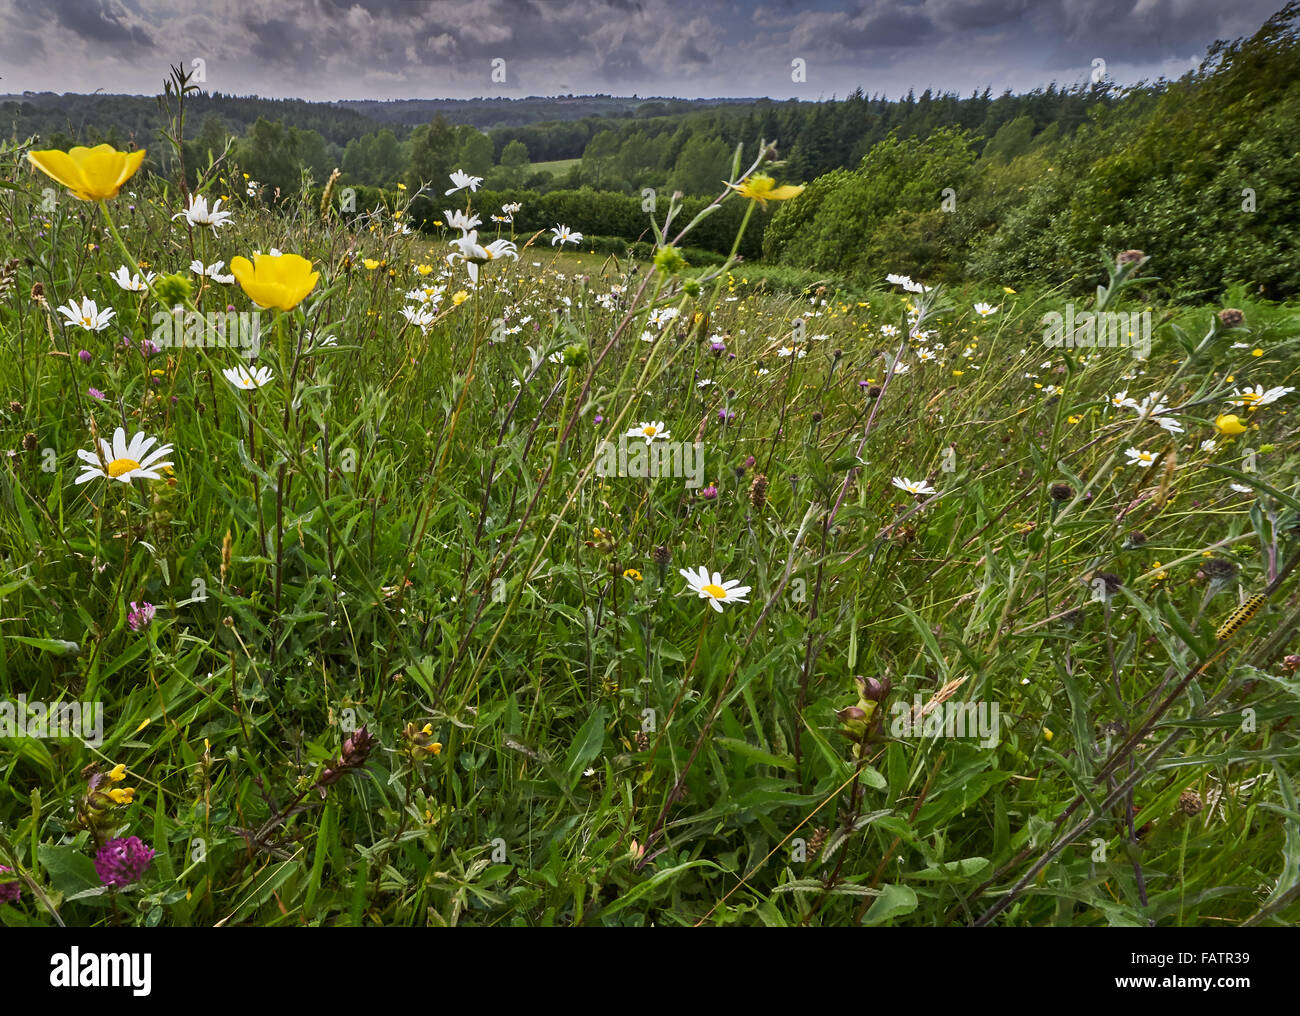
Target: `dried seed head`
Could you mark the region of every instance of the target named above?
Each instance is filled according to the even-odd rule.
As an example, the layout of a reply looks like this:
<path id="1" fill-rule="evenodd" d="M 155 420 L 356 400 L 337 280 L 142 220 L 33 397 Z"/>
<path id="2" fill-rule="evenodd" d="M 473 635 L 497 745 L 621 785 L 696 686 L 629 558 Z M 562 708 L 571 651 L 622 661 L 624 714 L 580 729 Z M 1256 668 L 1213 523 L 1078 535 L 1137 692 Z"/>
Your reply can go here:
<path id="1" fill-rule="evenodd" d="M 27 432 L 22 439 L 22 447 L 28 452 L 37 450 L 39 444 L 37 436 L 34 432 Z"/>
<path id="2" fill-rule="evenodd" d="M 1134 249 L 1129 249 L 1118 254 L 1116 260 L 1118 265 L 1125 265 L 1142 261 L 1146 258 L 1142 251 Z"/>
<path id="3" fill-rule="evenodd" d="M 755 475 L 750 487 L 749 496 L 751 504 L 755 511 L 760 511 L 765 507 L 768 484 L 768 479 L 764 473 Z"/>
<path id="4" fill-rule="evenodd" d="M 1064 483 L 1053 483 L 1049 489 L 1049 496 L 1054 501 L 1063 502 L 1073 499 L 1075 492 L 1071 485 Z"/>
<path id="5" fill-rule="evenodd" d="M 1236 577 L 1238 569 L 1234 563 L 1224 558 L 1211 558 L 1203 564 L 1201 570 L 1207 578 L 1222 582 L 1230 581 Z"/>
<path id="6" fill-rule="evenodd" d="M 1204 807 L 1203 802 L 1199 794 L 1189 789 L 1182 792 L 1178 800 L 1178 807 L 1181 813 L 1191 818 L 1200 813 Z"/>
<path id="7" fill-rule="evenodd" d="M 1218 312 L 1218 319 L 1225 328 L 1233 328 L 1241 326 L 1244 321 L 1244 314 L 1241 310 L 1234 308 L 1226 308 Z"/>

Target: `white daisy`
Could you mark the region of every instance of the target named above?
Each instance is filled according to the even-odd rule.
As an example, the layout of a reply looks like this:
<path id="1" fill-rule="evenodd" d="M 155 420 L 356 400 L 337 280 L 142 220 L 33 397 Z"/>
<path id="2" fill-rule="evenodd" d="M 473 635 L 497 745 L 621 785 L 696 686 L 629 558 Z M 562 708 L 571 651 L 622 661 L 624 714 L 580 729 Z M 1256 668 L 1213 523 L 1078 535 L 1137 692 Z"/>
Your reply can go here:
<path id="1" fill-rule="evenodd" d="M 751 587 L 739 585 L 739 580 L 723 580 L 721 574 L 715 571 L 710 575 L 709 570 L 702 565 L 696 573 L 689 569 L 679 569 L 679 573 L 686 579 L 689 587 L 685 592 L 695 592 L 700 598 L 705 599 L 716 612 L 723 613 L 723 604 L 734 602 L 741 603 L 748 602 L 747 597 Z"/>
<path id="2" fill-rule="evenodd" d="M 626 432 L 625 436 L 643 438 L 648 445 L 657 439 L 666 439 L 670 436 L 663 421 L 653 422 L 647 422 L 643 421 Z"/>
<path id="3" fill-rule="evenodd" d="M 196 259 L 191 262 L 190 269 L 194 274 L 208 277 L 215 282 L 229 285 L 235 283 L 234 274 L 222 274 L 221 270 L 225 264 L 224 260 L 217 261 L 205 267 L 201 260 Z"/>
<path id="4" fill-rule="evenodd" d="M 83 298 L 79 305 L 72 301 L 57 308 L 59 313 L 63 315 L 69 325 L 74 325 L 88 331 L 101 331 L 108 327 L 115 314 L 114 310 L 106 307 L 101 311 L 94 300 Z"/>
<path id="5" fill-rule="evenodd" d="M 1124 452 L 1128 458 L 1128 465 L 1136 464 L 1146 466 L 1153 464 L 1156 459 L 1156 455 L 1151 452 L 1134 448 L 1129 448 Z"/>
<path id="6" fill-rule="evenodd" d="M 474 230 L 482 222 L 477 215 L 458 210 L 450 211 L 444 210 L 443 215 L 447 226 L 459 229 L 464 233 Z"/>
<path id="7" fill-rule="evenodd" d="M 1248 386 L 1244 387 L 1228 400 L 1231 405 L 1238 407 L 1257 408 L 1271 404 L 1295 390 L 1291 387 L 1276 387 L 1266 390 L 1261 385 L 1257 385 L 1252 388 Z"/>
<path id="8" fill-rule="evenodd" d="M 454 186 L 445 191 L 445 195 L 450 195 L 467 187 L 473 192 L 476 192 L 478 186 L 482 184 L 484 178 L 471 176 L 459 169 L 450 174 L 450 178 Z"/>
<path id="9" fill-rule="evenodd" d="M 974 304 L 973 308 L 982 318 L 986 318 L 998 312 L 998 308 L 985 302 L 979 302 Z"/>
<path id="10" fill-rule="evenodd" d="M 560 243 L 568 242 L 575 245 L 580 244 L 583 238 L 583 233 L 572 231 L 565 225 L 561 224 L 552 228 L 553 236 L 551 242 L 553 247 Z"/>
<path id="11" fill-rule="evenodd" d="M 207 225 L 211 227 L 215 235 L 219 226 L 229 224 L 233 213 L 221 210 L 222 199 L 218 198 L 209 209 L 207 198 L 199 195 L 192 195 L 188 208 L 184 211 L 173 216 L 173 220 L 184 217 L 191 227 Z"/>
<path id="12" fill-rule="evenodd" d="M 260 367 L 253 371 L 242 365 L 232 368 L 224 369 L 223 374 L 234 387 L 244 390 L 252 390 L 262 387 L 272 379 L 273 375 L 270 369 L 266 367 Z"/>
<path id="13" fill-rule="evenodd" d="M 892 484 L 897 488 L 915 495 L 932 495 L 938 492 L 925 480 L 917 481 L 896 475 L 892 480 Z"/>
<path id="14" fill-rule="evenodd" d="M 94 451 L 78 450 L 77 454 L 84 464 L 84 472 L 73 481 L 78 485 L 96 478 L 114 479 L 127 484 L 136 478 L 147 479 L 160 479 L 158 469 L 172 464 L 170 460 L 158 461 L 172 451 L 172 445 L 164 444 L 149 452 L 157 439 L 147 436 L 142 432 L 137 432 L 128 445 L 123 428 L 119 427 L 114 432 L 112 443 L 102 438 L 99 439 L 101 455 L 97 455 Z"/>
<path id="15" fill-rule="evenodd" d="M 144 278 L 138 271 L 134 275 L 130 274 L 127 266 L 123 265 L 114 273 L 109 276 L 117 283 L 120 288 L 127 291 L 138 292 L 146 290 L 148 286 L 156 277 L 156 273 L 149 271 Z"/>

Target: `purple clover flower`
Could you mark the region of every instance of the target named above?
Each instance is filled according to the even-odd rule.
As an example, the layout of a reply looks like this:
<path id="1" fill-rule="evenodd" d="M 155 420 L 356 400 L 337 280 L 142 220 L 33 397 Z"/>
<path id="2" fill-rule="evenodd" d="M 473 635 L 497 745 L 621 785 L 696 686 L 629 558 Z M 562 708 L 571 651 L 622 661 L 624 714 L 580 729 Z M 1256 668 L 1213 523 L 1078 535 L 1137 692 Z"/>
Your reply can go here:
<path id="1" fill-rule="evenodd" d="M 16 880 L 0 882 L 0 904 L 7 903 L 17 903 L 21 894 L 20 883 Z M 9 866 L 0 865 L 0 875 L 8 875 L 14 872 Z"/>
<path id="2" fill-rule="evenodd" d="M 138 631 L 152 623 L 156 613 L 156 608 L 148 602 L 139 605 L 134 601 L 130 601 L 131 610 L 128 614 L 127 621 L 132 631 Z"/>
<path id="3" fill-rule="evenodd" d="M 104 885 L 121 888 L 138 881 L 149 868 L 155 853 L 153 849 L 147 846 L 136 836 L 109 840 L 99 851 L 94 861 L 96 871 Z"/>

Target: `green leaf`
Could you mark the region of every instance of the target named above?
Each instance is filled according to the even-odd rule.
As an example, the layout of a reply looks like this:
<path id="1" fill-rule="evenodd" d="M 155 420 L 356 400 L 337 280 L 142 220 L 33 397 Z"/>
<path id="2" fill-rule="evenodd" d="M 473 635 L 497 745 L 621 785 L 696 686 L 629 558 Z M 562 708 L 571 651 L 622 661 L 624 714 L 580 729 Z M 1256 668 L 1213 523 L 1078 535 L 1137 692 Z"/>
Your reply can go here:
<path id="1" fill-rule="evenodd" d="M 863 920 L 863 924 L 870 926 L 880 925 L 896 917 L 913 912 L 918 907 L 918 900 L 915 892 L 909 887 L 901 885 L 887 884 L 881 887 L 880 894 L 868 910 Z"/>

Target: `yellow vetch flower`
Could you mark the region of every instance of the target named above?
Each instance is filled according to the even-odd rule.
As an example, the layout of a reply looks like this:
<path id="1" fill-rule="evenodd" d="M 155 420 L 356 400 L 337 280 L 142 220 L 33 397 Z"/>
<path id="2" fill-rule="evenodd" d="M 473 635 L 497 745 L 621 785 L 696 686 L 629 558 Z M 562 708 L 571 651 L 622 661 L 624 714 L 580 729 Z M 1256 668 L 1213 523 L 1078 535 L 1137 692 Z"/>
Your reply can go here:
<path id="1" fill-rule="evenodd" d="M 106 776 L 110 781 L 117 782 L 124 780 L 126 767 L 125 764 L 116 764 L 113 768 Z"/>
<path id="2" fill-rule="evenodd" d="M 1245 432 L 1248 428 L 1236 414 L 1221 414 L 1215 421 L 1214 426 L 1219 433 L 1228 436 L 1234 436 Z"/>
<path id="3" fill-rule="evenodd" d="M 769 200 L 788 200 L 801 194 L 804 189 L 804 185 L 784 185 L 777 187 L 772 177 L 759 173 L 738 185 L 726 184 L 746 198 L 757 201 L 764 207 Z"/>
<path id="4" fill-rule="evenodd" d="M 282 254 L 278 256 L 255 254 L 253 262 L 239 256 L 233 258 L 230 264 L 231 271 L 248 297 L 257 305 L 265 309 L 277 308 L 283 311 L 291 311 L 313 290 L 321 274 L 312 270 L 312 262 L 297 254 Z"/>
<path id="5" fill-rule="evenodd" d="M 143 149 L 130 153 L 117 150 L 106 143 L 91 148 L 76 146 L 65 152 L 57 149 L 28 152 L 28 158 L 31 164 L 65 187 L 77 198 L 84 201 L 97 201 L 115 198 L 123 185 L 139 169 L 145 153 Z"/>
<path id="6" fill-rule="evenodd" d="M 109 798 L 119 805 L 128 805 L 132 803 L 135 792 L 135 788 L 114 788 L 106 792 Z"/>

